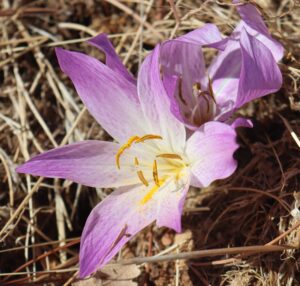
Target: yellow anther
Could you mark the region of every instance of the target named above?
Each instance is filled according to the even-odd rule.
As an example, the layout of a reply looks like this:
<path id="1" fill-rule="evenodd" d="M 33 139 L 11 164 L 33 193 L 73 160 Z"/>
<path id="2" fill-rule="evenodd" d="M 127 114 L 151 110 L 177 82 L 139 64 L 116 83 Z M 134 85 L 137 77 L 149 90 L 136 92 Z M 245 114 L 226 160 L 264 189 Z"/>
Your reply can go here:
<path id="1" fill-rule="evenodd" d="M 201 84 L 198 82 L 197 82 L 193 84 L 193 89 L 199 92 L 201 91 Z"/>
<path id="2" fill-rule="evenodd" d="M 138 166 L 139 164 L 138 158 L 136 156 L 135 158 L 135 166 Z"/>
<path id="3" fill-rule="evenodd" d="M 158 175 L 157 163 L 155 159 L 153 165 L 153 177 L 155 184 L 159 187 L 160 185 Z"/>
<path id="4" fill-rule="evenodd" d="M 125 150 L 130 148 L 133 143 L 139 139 L 141 138 L 137 136 L 133 136 L 131 137 L 130 137 L 128 141 L 120 147 L 116 155 L 116 164 L 119 170 L 120 168 L 120 158 L 122 154 L 123 154 Z"/>
<path id="5" fill-rule="evenodd" d="M 177 159 L 182 160 L 182 157 L 181 156 L 177 154 L 167 153 L 162 153 L 164 154 L 160 154 L 155 157 L 160 158 L 174 159 Z"/>
<path id="6" fill-rule="evenodd" d="M 159 135 L 147 134 L 147 135 L 140 137 L 137 141 L 136 139 L 135 143 L 139 143 L 143 142 L 147 140 L 160 139 L 160 140 L 164 139 L 160 136 Z"/>
<path id="7" fill-rule="evenodd" d="M 137 174 L 140 180 L 144 185 L 148 187 L 149 185 L 149 184 L 145 177 L 144 176 L 143 172 L 140 170 L 136 172 L 138 173 Z"/>
<path id="8" fill-rule="evenodd" d="M 128 141 L 120 147 L 116 155 L 116 164 L 119 170 L 120 168 L 120 158 L 122 154 L 123 154 L 125 150 L 130 148 L 131 147 L 133 143 L 139 143 L 143 142 L 147 140 L 159 139 L 161 140 L 163 139 L 161 136 L 153 134 L 148 134 L 141 137 L 138 136 L 134 136 L 130 137 Z M 138 166 L 138 161 L 136 157 L 135 163 L 137 162 L 136 166 L 137 164 Z"/>

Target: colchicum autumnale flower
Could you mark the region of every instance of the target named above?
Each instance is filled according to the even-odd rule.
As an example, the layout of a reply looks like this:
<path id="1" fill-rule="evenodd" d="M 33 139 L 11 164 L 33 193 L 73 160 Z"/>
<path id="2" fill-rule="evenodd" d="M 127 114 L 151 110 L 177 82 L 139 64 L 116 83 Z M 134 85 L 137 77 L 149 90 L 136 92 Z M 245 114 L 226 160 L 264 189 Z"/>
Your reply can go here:
<path id="1" fill-rule="evenodd" d="M 173 114 L 190 129 L 195 130 L 204 123 L 213 120 L 232 123 L 231 117 L 235 110 L 250 101 L 276 91 L 282 86 L 282 76 L 277 63 L 283 56 L 283 48 L 281 44 L 272 38 L 257 9 L 254 5 L 250 4 L 240 5 L 236 7 L 242 19 L 230 36 L 223 40 L 216 26 L 212 24 L 208 24 L 176 39 L 167 41 L 161 47 L 161 60 L 163 77 L 177 76 L 179 79 L 175 94 L 172 109 Z M 203 55 L 201 49 L 202 45 L 219 49 L 219 52 L 206 71 Z M 241 118 L 235 122 L 241 125 L 249 126 L 250 122 Z M 239 1 L 232 1 L 238 4 Z"/>
<path id="2" fill-rule="evenodd" d="M 176 80 L 172 77 L 161 79 L 159 62 L 160 48 L 159 44 L 144 61 L 139 72 L 137 82 L 125 69 L 106 36 L 102 34 L 92 39 L 90 43 L 102 50 L 106 55 L 106 65 L 96 59 L 81 53 L 57 49 L 56 53 L 62 70 L 70 77 L 78 93 L 90 112 L 101 125 L 118 143 L 90 140 L 79 142 L 54 149 L 36 156 L 16 169 L 18 172 L 47 177 L 68 179 L 84 185 L 101 188 L 113 187 L 117 189 L 97 205 L 92 211 L 88 218 L 81 237 L 80 254 L 80 276 L 85 277 L 100 268 L 110 260 L 130 238 L 146 226 L 155 221 L 158 226 L 165 226 L 181 232 L 181 216 L 184 202 L 189 186 L 205 187 L 215 180 L 225 178 L 231 175 L 238 166 L 232 155 L 238 147 L 236 140 L 236 133 L 233 127 L 221 122 L 206 122 L 187 139 L 185 125 L 175 118 L 169 109 L 173 105 L 171 96 L 176 86 Z"/>

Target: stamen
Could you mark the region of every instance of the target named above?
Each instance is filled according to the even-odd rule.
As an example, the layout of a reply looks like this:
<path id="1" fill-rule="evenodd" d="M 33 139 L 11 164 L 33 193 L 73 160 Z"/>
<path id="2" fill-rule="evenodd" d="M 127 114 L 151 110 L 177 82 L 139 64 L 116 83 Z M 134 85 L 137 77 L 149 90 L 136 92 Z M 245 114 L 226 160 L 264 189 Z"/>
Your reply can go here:
<path id="1" fill-rule="evenodd" d="M 139 164 L 138 158 L 136 156 L 135 158 L 135 166 L 138 166 Z"/>
<path id="2" fill-rule="evenodd" d="M 120 168 L 120 158 L 122 154 L 123 154 L 125 150 L 130 148 L 131 147 L 133 143 L 139 143 L 143 142 L 147 140 L 159 139 L 161 140 L 163 139 L 161 136 L 153 134 L 148 134 L 141 137 L 138 136 L 134 136 L 130 137 L 128 141 L 120 147 L 116 155 L 116 164 L 119 170 Z M 135 159 L 135 164 L 138 165 L 138 161 L 139 160 Z"/>
<path id="3" fill-rule="evenodd" d="M 160 154 L 155 157 L 160 158 L 174 159 L 177 159 L 182 160 L 182 157 L 180 155 L 176 154 L 166 153 L 162 153 L 164 154 Z"/>
<path id="4" fill-rule="evenodd" d="M 207 97 L 206 98 L 207 95 L 211 97 L 209 94 L 209 92 L 206 92 L 204 91 L 200 93 L 199 96 L 202 96 L 204 99 L 206 103 L 207 107 L 207 113 L 209 113 L 210 109 L 210 103 Z"/>
<path id="5" fill-rule="evenodd" d="M 162 137 L 158 135 L 149 134 L 144 136 L 143 136 L 136 140 L 135 143 L 139 143 L 143 142 L 147 140 L 160 139 L 160 140 L 164 139 Z"/>
<path id="6" fill-rule="evenodd" d="M 183 97 L 182 90 L 182 77 L 179 78 L 179 84 L 178 82 L 179 87 L 179 91 L 178 96 L 179 94 L 179 98 L 185 106 L 186 104 L 187 106 L 187 103 Z"/>
<path id="7" fill-rule="evenodd" d="M 137 174 L 140 180 L 144 185 L 148 187 L 149 185 L 149 184 L 145 177 L 144 176 L 143 172 L 140 170 L 136 172 L 138 173 Z"/>
<path id="8" fill-rule="evenodd" d="M 157 163 L 155 159 L 153 165 L 153 178 L 155 182 L 156 186 L 160 187 L 158 186 L 160 186 L 158 175 Z"/>
<path id="9" fill-rule="evenodd" d="M 197 82 L 193 84 L 193 89 L 199 92 L 201 91 L 201 84 L 198 82 Z"/>
<path id="10" fill-rule="evenodd" d="M 119 170 L 120 168 L 120 158 L 122 154 L 123 154 L 125 150 L 130 148 L 133 143 L 139 139 L 141 138 L 137 136 L 133 136 L 131 137 L 130 137 L 128 141 L 120 147 L 116 155 L 116 164 Z"/>
<path id="11" fill-rule="evenodd" d="M 209 85 L 208 83 L 209 93 L 210 97 L 212 98 L 215 104 L 217 104 L 215 99 L 213 90 L 212 85 L 212 81 L 210 77 L 208 77 Z"/>

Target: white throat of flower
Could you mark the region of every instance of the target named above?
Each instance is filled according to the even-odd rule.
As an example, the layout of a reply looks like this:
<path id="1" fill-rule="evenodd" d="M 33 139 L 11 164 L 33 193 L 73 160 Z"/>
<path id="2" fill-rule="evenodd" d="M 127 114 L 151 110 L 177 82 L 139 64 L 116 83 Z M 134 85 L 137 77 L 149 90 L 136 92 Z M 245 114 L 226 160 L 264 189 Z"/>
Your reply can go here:
<path id="1" fill-rule="evenodd" d="M 134 148 L 134 145 L 139 144 L 143 144 L 142 148 L 151 153 L 153 160 L 147 159 L 142 161 L 136 156 L 131 164 L 135 169 L 137 177 L 147 190 L 146 194 L 139 203 L 144 204 L 150 200 L 158 190 L 171 181 L 175 182 L 177 189 L 181 189 L 186 181 L 186 177 L 188 176 L 189 164 L 183 154 L 161 152 L 164 148 L 160 142 L 156 142 L 155 147 L 147 142 L 152 140 L 159 141 L 164 139 L 161 136 L 152 134 L 148 134 L 141 137 L 135 136 L 130 137 L 127 142 L 120 147 L 116 155 L 116 165 L 118 169 L 121 169 L 121 165 L 120 161 L 122 156 L 127 149 Z M 144 173 L 151 174 L 151 176 L 146 176 Z"/>

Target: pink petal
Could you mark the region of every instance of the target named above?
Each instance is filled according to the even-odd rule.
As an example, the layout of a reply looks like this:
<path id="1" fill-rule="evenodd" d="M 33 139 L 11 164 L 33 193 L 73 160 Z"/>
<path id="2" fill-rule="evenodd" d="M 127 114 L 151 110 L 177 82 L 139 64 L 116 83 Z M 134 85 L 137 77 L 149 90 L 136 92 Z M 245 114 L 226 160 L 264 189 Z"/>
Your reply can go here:
<path id="1" fill-rule="evenodd" d="M 40 176 L 55 178 L 63 178 L 85 185 L 93 187 L 116 187 L 135 184 L 139 182 L 135 170 L 123 164 L 121 170 L 117 169 L 115 161 L 115 156 L 120 146 L 116 143 L 92 140 L 75 143 L 54 149 L 33 157 L 33 158 L 17 168 L 17 172 Z M 127 152 L 123 155 L 122 160 L 131 160 L 133 163 L 134 156 L 131 157 L 130 152 Z"/>
<path id="2" fill-rule="evenodd" d="M 253 124 L 251 120 L 249 119 L 238 117 L 240 118 L 236 118 L 230 125 L 231 127 L 235 129 L 240 127 L 253 128 Z"/>
<path id="3" fill-rule="evenodd" d="M 174 40 L 167 41 L 167 43 L 173 41 L 178 41 L 196 45 L 199 47 L 203 46 L 207 46 L 216 48 L 220 49 L 224 49 L 226 44 L 227 40 L 224 41 L 221 34 L 216 25 L 212 24 L 206 24 L 202 27 L 194 30 L 182 36 L 181 36 Z"/>
<path id="4" fill-rule="evenodd" d="M 267 47 L 254 37 L 250 35 L 244 30 L 242 30 L 240 39 L 242 56 L 243 57 L 240 78 L 238 96 L 236 103 L 237 108 L 252 100 L 277 91 L 282 86 L 282 74 L 277 64 L 270 51 Z"/>
<path id="5" fill-rule="evenodd" d="M 235 40 L 230 40 L 227 44 L 225 51 L 220 51 L 217 56 L 211 64 L 208 70 L 209 75 L 212 79 L 212 86 L 217 104 L 216 118 L 219 119 L 218 116 L 224 116 L 224 114 L 231 113 L 235 107 L 238 90 L 239 79 L 241 70 L 242 54 L 241 55 L 240 45 L 239 41 Z M 232 114 L 228 114 L 227 117 Z"/>
<path id="6" fill-rule="evenodd" d="M 121 188 L 115 191 L 94 208 L 88 218 L 81 238 L 80 257 L 80 276 L 85 277 L 103 266 L 121 249 L 123 245 L 137 233 L 145 227 L 156 220 L 159 226 L 166 226 L 172 228 L 177 231 L 181 231 L 181 216 L 184 202 L 189 185 L 188 181 L 184 187 L 178 187 L 173 180 L 165 183 L 147 202 L 142 202 L 146 194 L 149 194 L 149 188 L 147 191 L 144 186 L 136 186 Z"/>
<path id="7" fill-rule="evenodd" d="M 224 123 L 211 121 L 202 125 L 188 140 L 187 145 L 186 152 L 191 161 L 192 171 L 193 176 L 190 184 L 197 187 L 207 187 L 212 182 L 218 179 L 222 179 L 228 177 L 235 171 L 237 164 L 233 157 L 233 154 L 238 147 L 236 140 L 236 132 L 232 127 Z"/>
<path id="8" fill-rule="evenodd" d="M 122 248 L 122 246 L 138 232 L 155 220 L 156 210 L 155 205 L 151 204 L 146 204 L 142 208 L 138 203 L 142 198 L 144 194 L 140 187 L 135 187 L 131 188 L 123 188 L 115 191 L 96 206 L 90 214 L 87 220 L 81 237 L 80 254 L 80 277 L 84 278 L 104 265 Z"/>
<path id="9" fill-rule="evenodd" d="M 277 62 L 283 57 L 284 48 L 279 42 L 272 38 L 262 18 L 257 9 L 254 5 L 250 4 L 246 4 L 244 5 L 237 5 L 237 9 L 242 19 L 241 23 L 241 27 L 244 27 L 250 35 L 254 37 L 266 46 L 270 50 L 274 57 Z M 238 2 L 240 1 L 235 1 Z"/>
<path id="10" fill-rule="evenodd" d="M 127 80 L 134 84 L 136 84 L 136 82 L 135 78 L 131 75 L 123 64 L 119 57 L 116 53 L 113 47 L 106 34 L 104 33 L 103 33 L 89 40 L 88 42 L 94 46 L 98 48 L 105 53 L 106 57 L 106 65 L 117 73 L 122 76 Z"/>
<path id="11" fill-rule="evenodd" d="M 147 127 L 148 132 L 155 134 L 161 135 L 170 146 L 174 152 L 179 152 L 183 150 L 185 143 L 185 129 L 183 124 L 177 120 L 171 112 L 171 99 L 168 95 L 165 89 L 160 76 L 159 60 L 160 46 L 158 45 L 146 58 L 143 63 L 139 72 L 138 81 L 138 92 L 142 108 L 145 115 L 148 119 L 149 123 Z"/>
<path id="12" fill-rule="evenodd" d="M 217 103 L 217 108 L 216 120 L 226 120 L 233 112 L 237 108 L 250 101 L 276 91 L 282 86 L 282 76 L 279 68 L 269 49 L 257 39 L 249 34 L 243 28 L 240 33 L 240 39 L 228 41 L 225 51 L 220 52 L 209 68 L 209 73 L 213 81 L 213 88 Z"/>
<path id="13" fill-rule="evenodd" d="M 86 106 L 91 113 L 102 126 L 112 137 L 121 142 L 125 142 L 130 136 L 137 135 L 145 135 L 143 118 L 144 119 L 136 93 L 136 86 L 128 81 L 111 69 L 97 60 L 81 53 L 68 51 L 58 48 L 56 52 L 61 68 L 71 79 L 79 95 Z"/>
<path id="14" fill-rule="evenodd" d="M 205 64 L 201 48 L 199 45 L 191 44 L 188 42 L 176 40 L 171 40 L 163 44 L 161 50 L 161 56 L 160 58 L 162 66 L 164 76 L 173 76 L 175 75 L 182 79 L 182 96 L 184 101 L 178 98 L 178 102 L 181 106 L 181 109 L 188 108 L 188 110 L 192 108 L 196 103 L 195 99 L 193 95 L 193 84 L 197 82 L 202 83 L 202 86 L 205 81 Z"/>

